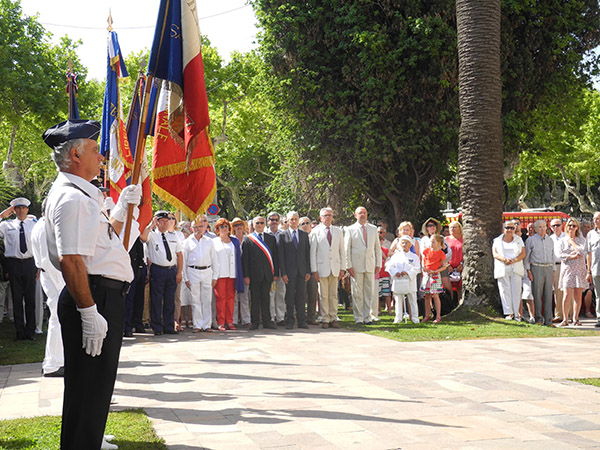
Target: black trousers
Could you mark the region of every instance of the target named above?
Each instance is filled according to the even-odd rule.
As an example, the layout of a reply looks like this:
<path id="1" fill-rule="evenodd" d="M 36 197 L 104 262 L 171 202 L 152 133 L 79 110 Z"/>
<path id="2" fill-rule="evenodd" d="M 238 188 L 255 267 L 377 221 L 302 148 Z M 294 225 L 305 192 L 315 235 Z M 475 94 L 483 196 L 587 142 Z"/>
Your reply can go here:
<path id="1" fill-rule="evenodd" d="M 74 301 L 66 287 L 62 291 L 59 299 L 58 312 L 63 340 L 65 364 L 64 389 L 61 436 L 61 450 L 100 450 L 114 387 L 124 327 L 125 305 L 124 299 L 125 293 L 120 290 L 106 288 L 91 284 L 91 292 L 99 313 L 108 321 L 108 333 L 103 343 L 101 355 L 94 357 L 89 356 L 82 347 L 82 333 L 81 318 Z"/>
<path id="2" fill-rule="evenodd" d="M 271 322 L 270 307 L 270 292 L 271 282 L 264 279 L 260 281 L 252 280 L 251 278 L 250 285 L 251 303 L 250 307 L 251 317 L 251 323 L 254 325 L 258 325 L 262 319 L 263 326 Z"/>
<path id="3" fill-rule="evenodd" d="M 17 339 L 33 336 L 35 331 L 35 290 L 37 269 L 33 258 L 23 259 L 11 258 L 7 258 L 9 274 L 9 279 L 13 304 L 14 317 Z"/>
<path id="4" fill-rule="evenodd" d="M 135 277 L 131 284 L 130 289 L 126 297 L 126 306 L 125 331 L 131 331 L 135 328 L 139 329 L 143 329 L 142 316 L 143 316 L 145 289 L 145 281 L 147 277 L 147 267 L 145 266 L 142 268 L 138 268 L 135 272 Z"/>
<path id="5" fill-rule="evenodd" d="M 306 307 L 305 296 L 306 286 L 305 275 L 297 273 L 292 276 L 288 275 L 288 282 L 286 286 L 285 300 L 286 306 L 286 323 L 289 325 L 294 323 L 294 309 L 296 312 L 296 318 L 299 326 L 302 326 L 306 324 Z"/>

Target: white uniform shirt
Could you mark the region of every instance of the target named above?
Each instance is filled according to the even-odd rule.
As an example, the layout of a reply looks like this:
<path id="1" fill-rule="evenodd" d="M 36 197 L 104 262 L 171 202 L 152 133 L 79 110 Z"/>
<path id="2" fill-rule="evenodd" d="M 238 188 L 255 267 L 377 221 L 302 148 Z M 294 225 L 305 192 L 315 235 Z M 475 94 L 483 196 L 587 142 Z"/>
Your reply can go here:
<path id="1" fill-rule="evenodd" d="M 586 240 L 586 254 L 587 252 L 591 253 L 591 265 L 588 269 L 594 277 L 600 276 L 600 232 L 597 228 L 589 231 Z"/>
<path id="2" fill-rule="evenodd" d="M 182 251 L 182 244 L 175 232 L 166 232 L 164 233 L 170 249 L 172 258 L 169 262 L 162 238 L 162 234 L 157 228 L 149 233 L 147 243 L 147 255 L 150 263 L 165 267 L 177 266 L 177 253 Z"/>
<path id="3" fill-rule="evenodd" d="M 4 239 L 5 249 L 5 256 L 10 258 L 25 259 L 33 257 L 32 249 L 31 234 L 36 222 L 30 218 L 26 218 L 23 222 L 27 250 L 24 254 L 20 250 L 20 225 L 21 221 L 17 219 L 7 220 L 0 223 L 0 238 Z"/>
<path id="4" fill-rule="evenodd" d="M 33 254 L 36 266 L 44 271 L 40 275 L 43 287 L 45 291 L 52 289 L 57 298 L 65 283 L 61 272 L 54 267 L 49 258 L 48 253 L 48 249 L 46 235 L 45 217 L 41 217 L 34 227 L 31 236 Z M 52 287 L 47 289 L 44 282 L 45 277 L 52 285 Z M 53 293 L 45 292 L 50 297 Z"/>
<path id="5" fill-rule="evenodd" d="M 192 283 L 198 283 L 205 279 L 206 272 L 210 271 L 212 279 L 216 281 L 219 270 L 219 264 L 212 238 L 204 236 L 199 240 L 192 234 L 183 242 L 183 257 L 184 267 L 182 273 L 184 281 L 189 281 Z M 203 267 L 211 266 L 209 269 L 201 270 L 190 267 L 190 266 Z"/>
<path id="6" fill-rule="evenodd" d="M 108 219 L 103 212 L 103 197 L 100 191 L 89 182 L 78 176 L 67 173 L 59 172 L 47 198 L 46 215 L 46 231 L 49 257 L 53 265 L 60 271 L 59 257 L 66 255 L 81 255 L 87 271 L 88 275 L 100 275 L 114 280 L 130 282 L 133 276 L 129 255 L 125 249 L 122 242 L 111 227 Z M 78 188 L 72 187 L 70 183 L 75 184 Z"/>
<path id="7" fill-rule="evenodd" d="M 225 243 L 222 241 L 220 237 L 215 237 L 213 241 L 218 261 L 218 266 L 217 270 L 213 270 L 213 273 L 216 273 L 216 279 L 223 278 L 236 278 L 236 267 L 235 248 L 233 242 Z"/>

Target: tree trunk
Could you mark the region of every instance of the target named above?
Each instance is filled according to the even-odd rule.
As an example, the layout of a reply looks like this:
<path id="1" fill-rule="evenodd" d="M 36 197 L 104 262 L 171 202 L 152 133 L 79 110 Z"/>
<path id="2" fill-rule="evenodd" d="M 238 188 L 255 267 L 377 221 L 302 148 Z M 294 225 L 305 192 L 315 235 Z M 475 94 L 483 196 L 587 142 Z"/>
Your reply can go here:
<path id="1" fill-rule="evenodd" d="M 463 306 L 497 305 L 499 297 L 493 274 L 492 240 L 501 233 L 503 158 L 501 112 L 500 31 L 501 13 L 501 0 L 456 0 L 459 71 L 459 103 L 461 122 L 459 137 L 459 156 L 458 160 L 460 193 L 463 215 L 464 237 Z"/>

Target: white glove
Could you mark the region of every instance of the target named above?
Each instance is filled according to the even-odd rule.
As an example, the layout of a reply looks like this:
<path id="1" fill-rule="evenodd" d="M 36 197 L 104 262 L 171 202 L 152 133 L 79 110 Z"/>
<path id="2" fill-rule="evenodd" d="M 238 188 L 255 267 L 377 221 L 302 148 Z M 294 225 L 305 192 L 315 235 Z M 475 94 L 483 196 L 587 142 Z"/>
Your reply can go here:
<path id="1" fill-rule="evenodd" d="M 95 304 L 86 308 L 77 308 L 81 315 L 82 325 L 82 347 L 85 348 L 87 354 L 91 355 L 92 357 L 100 355 L 102 349 L 103 341 L 107 334 L 108 326 L 106 319 L 97 311 L 97 307 Z"/>
<path id="2" fill-rule="evenodd" d="M 104 201 L 104 210 L 107 211 L 111 211 L 115 208 L 115 204 L 113 199 L 109 196 L 110 197 L 106 197 Z"/>
<path id="3" fill-rule="evenodd" d="M 111 210 L 111 218 L 112 218 L 120 222 L 125 222 L 129 205 L 132 204 L 138 206 L 141 200 L 142 190 L 141 185 L 131 185 L 126 187 L 122 190 L 115 208 Z"/>

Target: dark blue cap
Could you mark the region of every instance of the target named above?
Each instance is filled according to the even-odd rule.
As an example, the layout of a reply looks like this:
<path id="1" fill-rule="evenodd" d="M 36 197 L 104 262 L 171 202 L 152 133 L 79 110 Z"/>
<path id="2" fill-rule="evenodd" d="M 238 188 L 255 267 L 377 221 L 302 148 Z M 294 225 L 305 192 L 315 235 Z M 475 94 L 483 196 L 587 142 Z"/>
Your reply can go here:
<path id="1" fill-rule="evenodd" d="M 42 136 L 45 143 L 53 149 L 69 140 L 87 138 L 85 139 L 97 140 L 100 133 L 101 127 L 99 122 L 90 120 L 75 119 L 62 122 L 46 130 Z"/>

